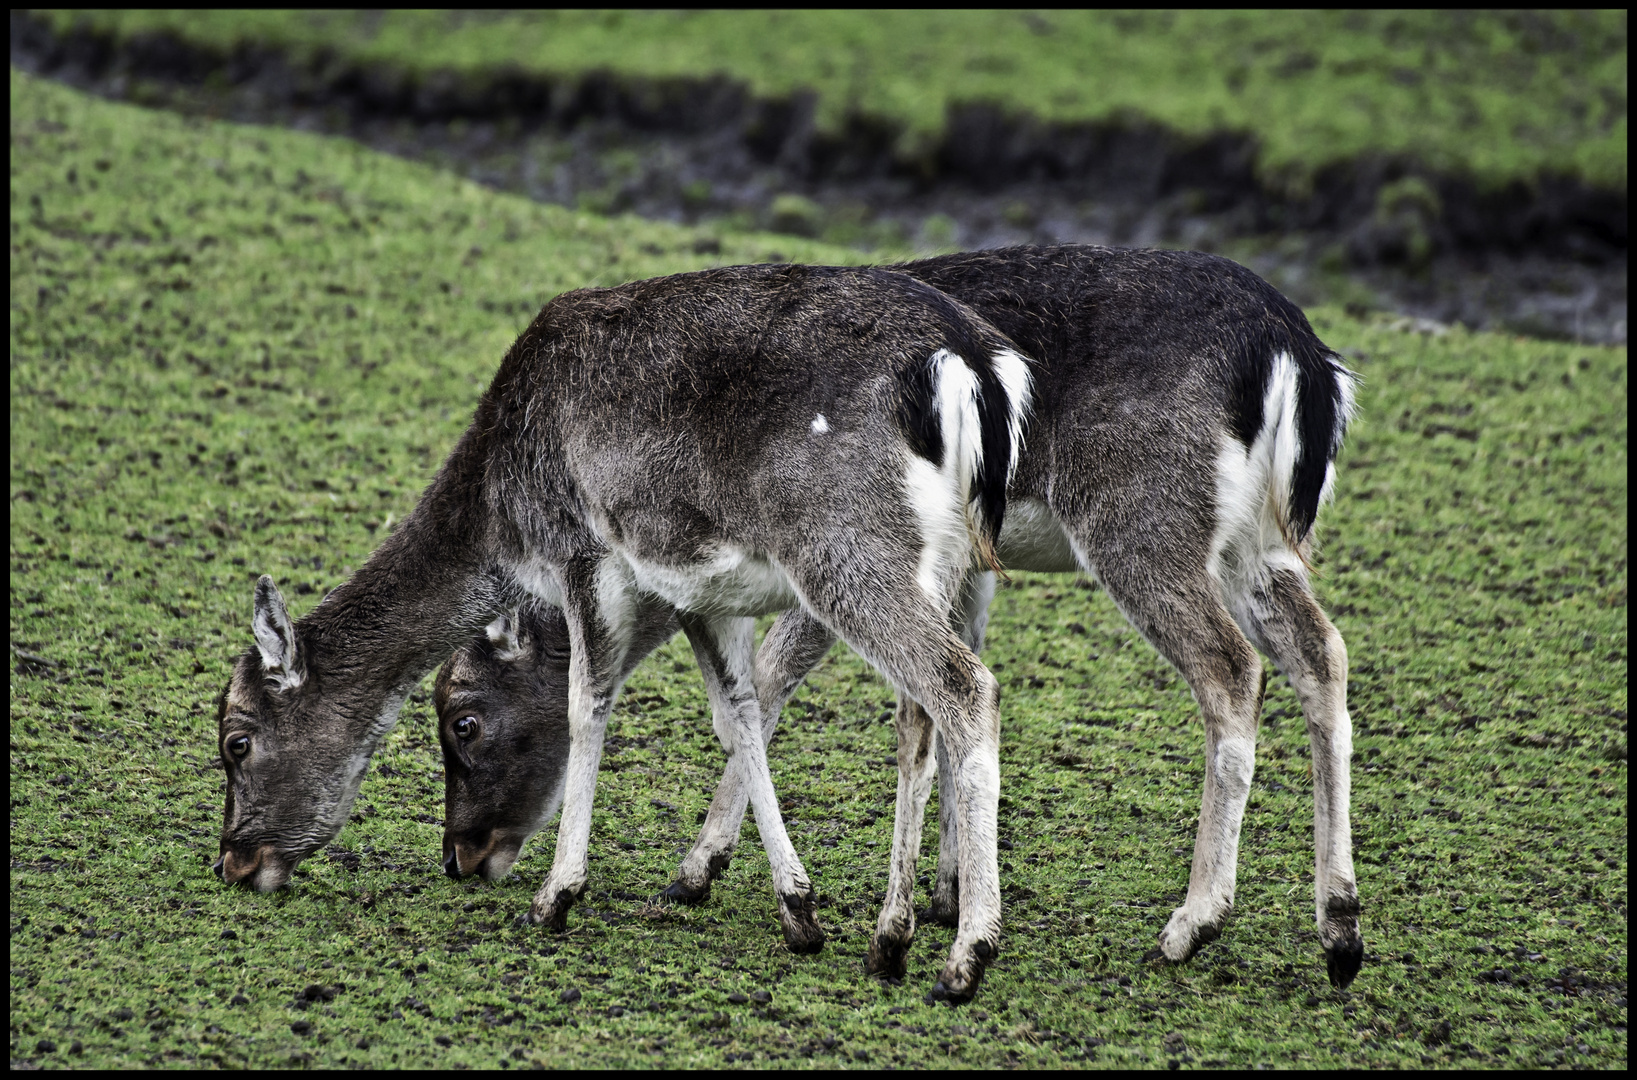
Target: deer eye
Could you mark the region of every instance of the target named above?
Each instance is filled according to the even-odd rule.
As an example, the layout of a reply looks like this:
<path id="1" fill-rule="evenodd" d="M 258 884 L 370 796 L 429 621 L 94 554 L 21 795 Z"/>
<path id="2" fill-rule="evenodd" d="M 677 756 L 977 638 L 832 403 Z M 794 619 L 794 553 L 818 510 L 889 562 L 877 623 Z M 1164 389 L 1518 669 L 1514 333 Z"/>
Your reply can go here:
<path id="1" fill-rule="evenodd" d="M 249 736 L 240 734 L 231 738 L 226 743 L 226 749 L 231 756 L 236 759 L 243 759 L 250 750 L 251 742 Z"/>
<path id="2" fill-rule="evenodd" d="M 480 725 L 476 718 L 470 715 L 465 715 L 456 720 L 452 726 L 454 734 L 463 741 L 468 741 L 477 735 L 480 729 Z"/>

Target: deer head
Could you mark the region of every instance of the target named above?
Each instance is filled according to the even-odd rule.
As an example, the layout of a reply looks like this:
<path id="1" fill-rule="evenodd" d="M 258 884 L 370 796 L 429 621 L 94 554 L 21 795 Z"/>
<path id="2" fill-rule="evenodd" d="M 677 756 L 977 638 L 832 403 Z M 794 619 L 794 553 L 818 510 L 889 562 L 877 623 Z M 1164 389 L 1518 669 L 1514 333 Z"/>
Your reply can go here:
<path id="1" fill-rule="evenodd" d="M 491 882 L 508 874 L 527 840 L 550 820 L 560 805 L 569 746 L 568 695 L 570 657 L 568 631 L 560 609 L 543 605 L 527 605 L 496 618 L 481 636 L 458 648 L 438 674 L 434 693 L 446 778 L 446 808 L 443 846 L 445 871 L 454 878 L 478 873 Z"/>
<path id="2" fill-rule="evenodd" d="M 372 738 L 361 745 L 360 736 L 384 732 L 396 715 L 399 697 L 385 717 L 359 715 L 365 693 L 317 693 L 308 649 L 272 578 L 263 575 L 256 584 L 252 624 L 255 644 L 236 659 L 230 680 L 217 702 L 219 751 L 227 776 L 225 812 L 216 872 L 225 881 L 269 892 L 286 884 L 295 864 L 340 833 L 366 768 Z"/>

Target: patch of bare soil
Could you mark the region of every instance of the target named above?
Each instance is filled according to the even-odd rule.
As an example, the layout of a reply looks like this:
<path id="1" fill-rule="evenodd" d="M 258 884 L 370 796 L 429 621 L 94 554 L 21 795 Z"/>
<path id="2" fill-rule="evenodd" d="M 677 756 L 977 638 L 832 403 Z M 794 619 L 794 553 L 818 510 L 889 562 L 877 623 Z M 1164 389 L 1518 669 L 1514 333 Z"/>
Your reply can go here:
<path id="1" fill-rule="evenodd" d="M 276 50 L 242 47 L 224 55 L 162 34 L 119 41 L 82 30 L 58 36 L 39 18 L 12 12 L 11 63 L 103 96 L 192 113 L 343 135 L 385 152 L 442 165 L 489 186 L 554 203 L 681 222 L 767 228 L 864 247 L 992 247 L 1018 243 L 1084 242 L 1125 246 L 1174 246 L 1221 251 L 1245 261 L 1303 304 L 1334 300 L 1430 320 L 1553 338 L 1624 344 L 1627 331 L 1627 196 L 1554 177 L 1492 193 L 1400 160 L 1359 160 L 1321 172 L 1310 196 L 1295 202 L 1261 188 L 1254 175 L 1255 143 L 1237 134 L 1190 139 L 1154 125 L 1051 125 L 979 104 L 952 110 L 943 141 L 913 161 L 896 156 L 897 130 L 870 116 L 854 116 L 838 134 L 817 132 L 809 99 L 759 100 L 729 80 L 641 80 L 604 74 L 564 80 L 504 70 L 473 77 L 356 66 L 326 55 L 298 62 Z"/>

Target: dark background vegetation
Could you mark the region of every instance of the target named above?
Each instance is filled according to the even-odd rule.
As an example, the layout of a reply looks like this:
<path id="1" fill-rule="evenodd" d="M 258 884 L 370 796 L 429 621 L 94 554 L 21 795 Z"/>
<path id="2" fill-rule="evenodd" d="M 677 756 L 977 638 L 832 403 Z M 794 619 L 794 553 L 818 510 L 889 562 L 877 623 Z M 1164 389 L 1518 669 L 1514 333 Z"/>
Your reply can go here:
<path id="1" fill-rule="evenodd" d="M 204 12 L 13 13 L 12 62 L 119 99 L 344 134 L 390 152 L 432 161 L 497 188 L 591 210 L 791 232 L 876 251 L 916 244 L 927 250 L 1063 240 L 1215 249 L 1249 263 L 1303 303 L 1333 302 L 1544 336 L 1622 343 L 1626 330 L 1626 17 L 1624 12 L 1050 12 L 211 13 Z"/>

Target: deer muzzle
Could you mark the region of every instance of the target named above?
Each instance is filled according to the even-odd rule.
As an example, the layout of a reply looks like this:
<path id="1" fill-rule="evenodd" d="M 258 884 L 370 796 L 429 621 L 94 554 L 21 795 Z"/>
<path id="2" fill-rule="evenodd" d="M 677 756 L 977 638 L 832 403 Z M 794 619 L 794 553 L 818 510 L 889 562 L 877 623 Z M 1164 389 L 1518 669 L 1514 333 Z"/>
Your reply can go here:
<path id="1" fill-rule="evenodd" d="M 443 867 L 449 876 L 456 879 L 478 874 L 488 881 L 495 881 L 505 876 L 516 862 L 525 838 L 512 836 L 503 830 L 495 829 L 480 837 L 470 836 L 458 839 L 445 838 Z"/>
<path id="2" fill-rule="evenodd" d="M 242 885 L 260 892 L 272 892 L 288 883 L 291 867 L 278 857 L 273 844 L 264 844 L 249 850 L 224 846 L 219 859 L 212 868 L 220 879 L 227 885 Z"/>

